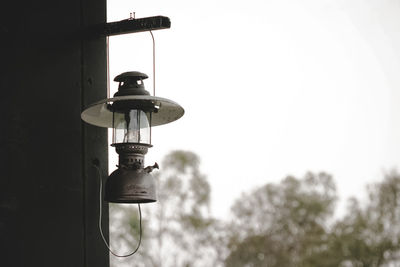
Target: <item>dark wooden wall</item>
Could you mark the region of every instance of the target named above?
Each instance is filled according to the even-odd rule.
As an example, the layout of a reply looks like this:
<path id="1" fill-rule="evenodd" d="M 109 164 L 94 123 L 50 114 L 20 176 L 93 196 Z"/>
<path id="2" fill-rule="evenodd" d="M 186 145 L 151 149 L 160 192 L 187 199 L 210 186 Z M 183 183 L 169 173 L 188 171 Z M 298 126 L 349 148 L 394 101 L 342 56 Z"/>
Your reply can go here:
<path id="1" fill-rule="evenodd" d="M 0 141 L 0 266 L 50 266 L 97 267 L 108 266 L 109 256 L 98 232 L 97 224 L 98 214 L 98 178 L 91 161 L 98 159 L 103 172 L 107 173 L 107 133 L 105 129 L 85 125 L 79 117 L 83 106 L 106 97 L 106 45 L 104 37 L 90 37 L 81 34 L 83 30 L 106 21 L 106 0 L 76 0 L 60 1 L 48 0 L 34 1 L 5 1 L 0 8 L 0 114 L 1 118 Z M 108 235 L 108 210 L 104 205 L 104 230 Z"/>

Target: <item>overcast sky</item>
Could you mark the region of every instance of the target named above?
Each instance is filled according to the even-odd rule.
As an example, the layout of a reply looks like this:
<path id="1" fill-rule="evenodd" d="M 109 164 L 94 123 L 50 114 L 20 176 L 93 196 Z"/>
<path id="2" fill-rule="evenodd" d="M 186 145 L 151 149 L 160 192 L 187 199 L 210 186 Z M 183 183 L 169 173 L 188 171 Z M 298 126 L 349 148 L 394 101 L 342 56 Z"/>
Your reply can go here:
<path id="1" fill-rule="evenodd" d="M 342 200 L 352 195 L 361 196 L 367 183 L 380 180 L 384 173 L 400 166 L 400 2 L 393 0 L 255 0 L 239 1 L 231 0 L 173 1 L 157 0 L 108 0 L 108 22 L 129 18 L 129 12 L 136 12 L 136 18 L 159 15 L 168 16 L 171 20 L 171 29 L 154 31 L 156 42 L 156 95 L 174 100 L 185 108 L 185 115 L 179 121 L 153 129 L 153 147 L 146 158 L 146 163 L 161 162 L 162 157 L 172 149 L 191 150 L 201 156 L 201 169 L 207 175 L 212 188 L 212 212 L 221 218 L 227 214 L 232 203 L 242 192 L 270 182 L 277 182 L 289 174 L 301 177 L 308 171 L 316 172 L 323 171 L 333 174 Z M 110 67 L 111 79 L 122 72 L 134 70 L 146 73 L 151 77 L 145 83 L 147 89 L 152 92 L 152 41 L 149 33 L 110 37 Z M 116 91 L 116 84 L 111 81 L 111 90 Z M 116 167 L 113 161 L 110 172 Z"/>

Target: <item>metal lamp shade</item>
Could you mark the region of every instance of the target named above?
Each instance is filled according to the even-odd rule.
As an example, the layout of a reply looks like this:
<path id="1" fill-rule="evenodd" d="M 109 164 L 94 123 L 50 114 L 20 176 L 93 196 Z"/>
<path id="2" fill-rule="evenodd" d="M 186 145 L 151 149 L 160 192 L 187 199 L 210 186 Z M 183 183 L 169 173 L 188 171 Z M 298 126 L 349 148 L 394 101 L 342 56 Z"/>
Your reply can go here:
<path id="1" fill-rule="evenodd" d="M 136 109 L 140 109 L 140 106 L 149 106 L 149 105 L 157 107 L 157 112 L 151 112 L 151 120 L 150 127 L 166 124 L 174 121 L 180 118 L 184 115 L 184 109 L 180 105 L 173 101 L 168 99 L 146 95 L 131 95 L 129 96 L 119 96 L 112 98 L 102 100 L 89 106 L 82 112 L 81 117 L 84 121 L 95 126 L 113 128 L 113 111 L 111 105 L 117 102 L 121 103 L 125 102 L 136 106 Z M 121 121 L 123 114 L 116 114 L 116 116 L 121 116 L 121 118 L 114 118 Z"/>

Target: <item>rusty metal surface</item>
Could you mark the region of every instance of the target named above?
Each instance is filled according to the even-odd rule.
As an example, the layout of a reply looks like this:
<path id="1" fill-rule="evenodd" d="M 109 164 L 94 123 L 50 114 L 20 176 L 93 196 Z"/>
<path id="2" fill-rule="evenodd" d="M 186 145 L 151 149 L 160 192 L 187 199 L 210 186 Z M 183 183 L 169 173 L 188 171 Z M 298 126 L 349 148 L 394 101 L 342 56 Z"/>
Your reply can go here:
<path id="1" fill-rule="evenodd" d="M 151 145 L 128 143 L 121 143 L 119 144 L 114 144 L 119 155 L 119 162 L 118 169 L 111 173 L 106 183 L 104 200 L 109 202 L 120 203 L 147 203 L 156 201 L 156 188 L 155 179 L 150 173 L 154 168 L 158 168 L 157 164 L 151 167 L 144 168 L 144 157 Z"/>

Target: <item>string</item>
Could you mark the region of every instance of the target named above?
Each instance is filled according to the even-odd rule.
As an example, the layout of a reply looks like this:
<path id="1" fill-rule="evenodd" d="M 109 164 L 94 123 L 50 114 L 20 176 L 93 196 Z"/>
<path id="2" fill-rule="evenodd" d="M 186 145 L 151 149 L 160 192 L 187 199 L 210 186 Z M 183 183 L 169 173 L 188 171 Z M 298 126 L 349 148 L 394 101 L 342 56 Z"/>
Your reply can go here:
<path id="1" fill-rule="evenodd" d="M 131 256 L 137 252 L 141 244 L 142 234 L 142 217 L 140 204 L 138 204 L 139 216 L 139 239 L 138 244 L 135 250 L 132 252 L 128 254 L 124 255 L 119 255 L 112 251 L 109 245 L 106 240 L 102 230 L 102 219 L 101 221 L 102 215 L 102 186 L 101 171 L 99 167 L 97 165 L 93 164 L 97 170 L 100 183 L 99 200 L 99 218 L 98 225 L 100 232 L 102 238 L 104 243 L 108 249 L 110 253 L 117 257 L 121 257 L 122 258 Z"/>

